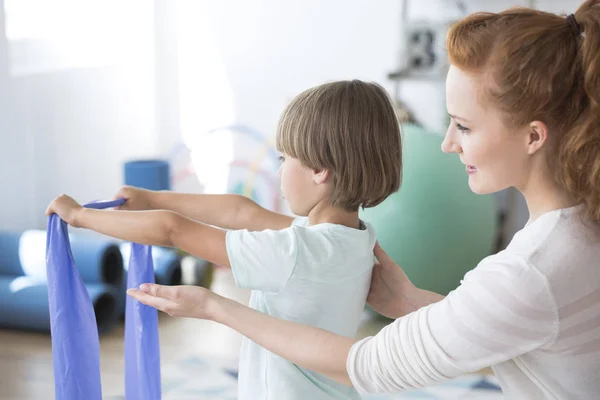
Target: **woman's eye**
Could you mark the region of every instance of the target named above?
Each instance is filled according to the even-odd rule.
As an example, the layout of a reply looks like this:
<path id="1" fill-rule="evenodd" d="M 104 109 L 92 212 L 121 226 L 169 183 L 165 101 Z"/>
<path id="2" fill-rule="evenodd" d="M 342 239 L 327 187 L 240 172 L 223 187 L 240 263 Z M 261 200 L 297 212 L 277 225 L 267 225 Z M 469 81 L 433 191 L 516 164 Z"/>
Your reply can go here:
<path id="1" fill-rule="evenodd" d="M 285 161 L 285 157 L 282 155 L 281 154 L 278 158 L 279 161 L 283 163 Z"/>
<path id="2" fill-rule="evenodd" d="M 470 129 L 464 126 L 459 123 L 456 123 L 456 126 L 458 130 L 462 132 L 466 132 Z"/>

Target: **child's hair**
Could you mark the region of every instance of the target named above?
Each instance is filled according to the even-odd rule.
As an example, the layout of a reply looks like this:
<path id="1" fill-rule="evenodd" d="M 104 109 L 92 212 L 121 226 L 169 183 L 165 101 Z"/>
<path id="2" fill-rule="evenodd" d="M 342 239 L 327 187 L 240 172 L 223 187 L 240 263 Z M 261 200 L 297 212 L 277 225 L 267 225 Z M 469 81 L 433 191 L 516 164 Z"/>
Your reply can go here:
<path id="1" fill-rule="evenodd" d="M 295 97 L 285 109 L 278 124 L 277 135 L 277 149 L 287 155 L 299 159 L 306 167 L 314 169 L 327 169 L 332 179 L 332 193 L 330 201 L 333 206 L 352 211 L 377 205 L 400 188 L 402 170 L 401 137 L 399 123 L 393 103 L 385 90 L 378 84 L 354 80 L 328 83 L 306 90 Z"/>
<path id="2" fill-rule="evenodd" d="M 593 221 L 600 222 L 600 0 L 586 0 L 574 14 L 567 17 L 526 8 L 513 8 L 500 13 L 479 13 L 473 14 L 454 24 L 447 37 L 447 48 L 451 64 L 465 71 L 481 76 L 483 101 L 501 110 L 509 127 L 523 126 L 535 120 L 543 121 L 549 128 L 549 141 L 552 151 L 548 160 L 558 182 L 563 185 L 577 202 L 585 205 L 587 217 Z"/>

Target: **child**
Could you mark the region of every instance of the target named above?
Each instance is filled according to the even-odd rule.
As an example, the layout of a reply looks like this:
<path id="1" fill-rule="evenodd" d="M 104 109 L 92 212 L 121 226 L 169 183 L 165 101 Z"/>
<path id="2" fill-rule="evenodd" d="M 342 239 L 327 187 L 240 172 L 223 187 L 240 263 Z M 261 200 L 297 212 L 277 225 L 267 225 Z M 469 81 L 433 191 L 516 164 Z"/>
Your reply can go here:
<path id="1" fill-rule="evenodd" d="M 117 196 L 128 200 L 121 210 L 105 211 L 84 209 L 67 196 L 58 197 L 48 208 L 47 214 L 55 212 L 71 225 L 87 228 L 125 240 L 152 245 L 177 247 L 204 259 L 231 268 L 237 287 L 252 289 L 250 306 L 258 311 L 288 320 L 310 325 L 352 338 L 356 333 L 369 289 L 376 239 L 372 227 L 359 221 L 359 207 L 374 207 L 399 189 L 401 177 L 401 141 L 399 125 L 393 105 L 385 91 L 379 85 L 354 80 L 329 83 L 305 91 L 292 100 L 283 113 L 277 129 L 277 146 L 282 155 L 282 164 L 279 171 L 282 192 L 296 218 L 268 211 L 245 197 L 234 195 L 197 195 L 147 191 L 128 187 L 122 189 Z M 239 399 L 359 399 L 357 392 L 326 377 L 299 367 L 264 349 L 248 339 L 244 339 L 240 356 Z"/>

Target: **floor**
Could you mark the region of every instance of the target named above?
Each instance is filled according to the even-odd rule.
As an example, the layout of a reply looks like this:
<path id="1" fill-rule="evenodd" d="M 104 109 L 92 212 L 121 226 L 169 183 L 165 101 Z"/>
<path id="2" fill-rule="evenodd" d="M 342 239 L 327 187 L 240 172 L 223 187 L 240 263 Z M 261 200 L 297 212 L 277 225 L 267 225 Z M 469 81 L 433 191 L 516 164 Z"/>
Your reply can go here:
<path id="1" fill-rule="evenodd" d="M 164 398 L 176 400 L 197 399 L 235 399 L 236 377 L 235 365 L 241 338 L 235 331 L 212 322 L 189 319 L 175 319 L 162 314 L 160 320 L 161 360 Z M 51 346 L 50 335 L 6 330 L 0 330 L 0 400 L 11 400 L 54 399 Z M 101 373 L 104 399 L 123 399 L 123 378 L 124 374 L 123 357 L 123 324 L 109 334 L 101 338 Z M 485 375 L 488 371 L 483 371 L 484 375 L 475 375 L 462 378 L 443 387 L 429 389 L 429 394 L 419 393 L 419 398 L 443 399 L 465 398 L 498 399 L 502 398 L 492 377 Z M 230 271 L 216 270 L 212 288 L 216 292 L 246 303 L 250 293 L 235 288 Z M 374 334 L 385 325 L 385 321 L 371 318 L 366 314 L 357 336 L 362 337 Z M 409 395 L 399 397 L 385 397 L 385 399 L 416 398 Z M 202 376 L 205 381 L 198 381 L 197 376 Z M 482 390 L 471 389 L 477 386 Z"/>

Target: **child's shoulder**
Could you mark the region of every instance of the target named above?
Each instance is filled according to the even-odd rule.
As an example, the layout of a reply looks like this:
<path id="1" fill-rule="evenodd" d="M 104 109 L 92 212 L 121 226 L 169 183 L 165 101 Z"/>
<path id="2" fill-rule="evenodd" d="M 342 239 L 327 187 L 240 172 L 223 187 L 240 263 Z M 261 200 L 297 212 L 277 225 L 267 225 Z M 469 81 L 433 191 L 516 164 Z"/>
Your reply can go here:
<path id="1" fill-rule="evenodd" d="M 292 222 L 291 226 L 294 227 L 294 226 L 303 227 L 307 227 L 309 224 L 309 218 L 307 217 L 295 217 Z"/>
<path id="2" fill-rule="evenodd" d="M 366 252 L 372 253 L 374 247 L 376 242 L 376 235 L 374 229 L 368 224 L 361 222 L 360 229 L 353 228 L 338 224 L 328 223 L 323 223 L 315 225 L 310 225 L 307 218 L 297 218 L 289 229 L 294 232 L 292 234 L 296 239 L 297 243 L 302 247 L 309 249 L 316 247 L 323 247 L 344 252 L 348 252 L 352 254 Z"/>

